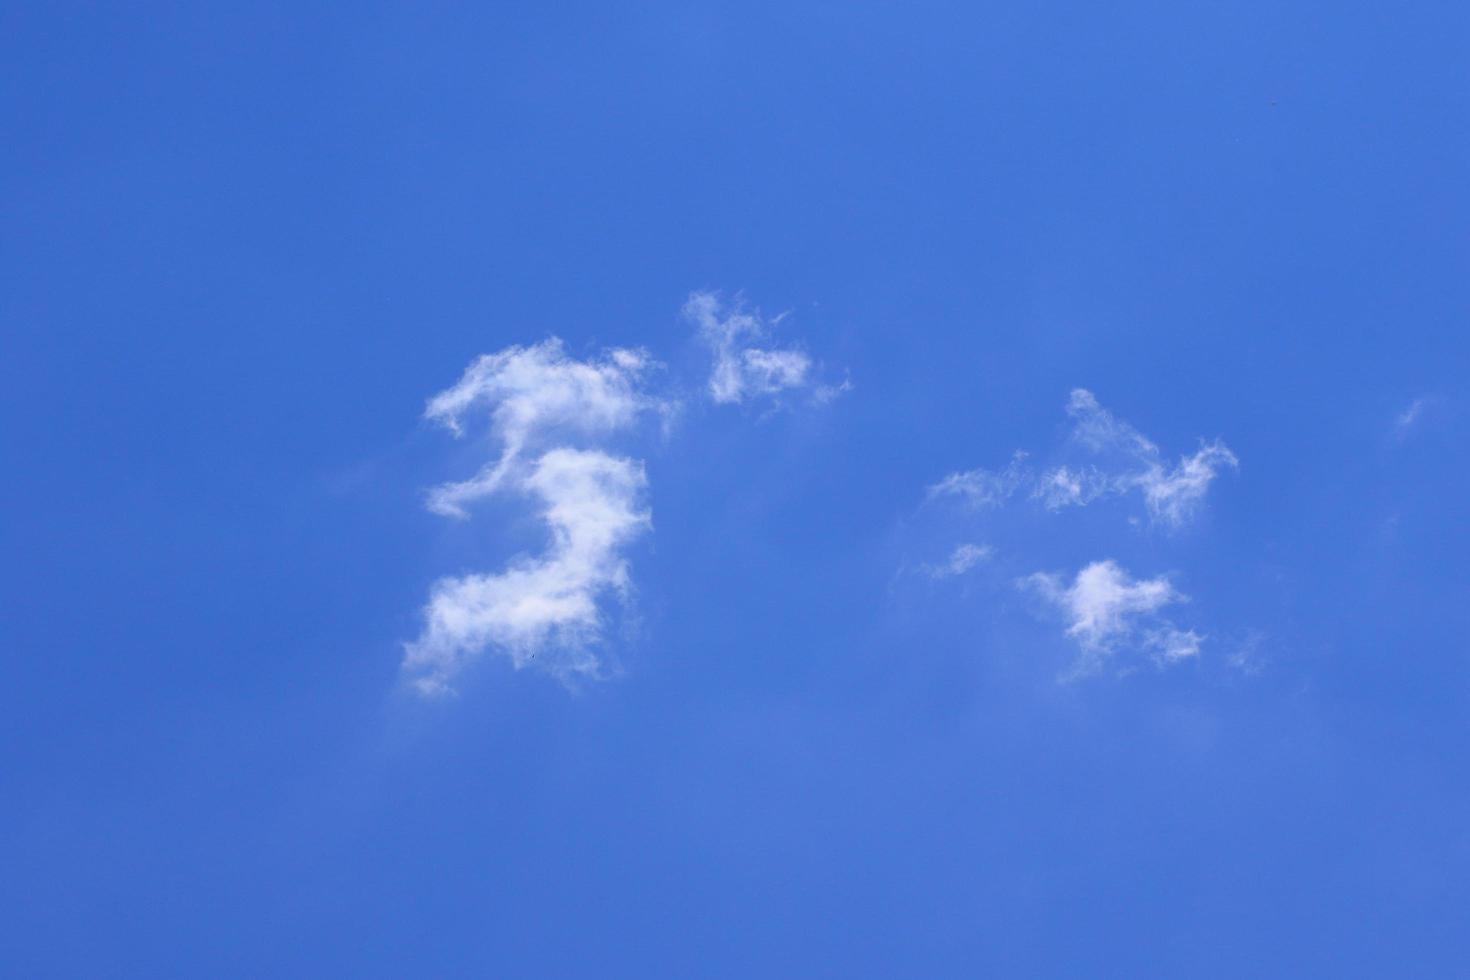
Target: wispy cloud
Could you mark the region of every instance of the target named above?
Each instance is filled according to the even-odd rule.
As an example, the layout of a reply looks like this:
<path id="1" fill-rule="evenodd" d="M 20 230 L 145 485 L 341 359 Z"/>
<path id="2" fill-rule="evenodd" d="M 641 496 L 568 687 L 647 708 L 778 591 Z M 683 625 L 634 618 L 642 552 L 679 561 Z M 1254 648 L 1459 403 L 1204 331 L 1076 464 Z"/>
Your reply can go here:
<path id="1" fill-rule="evenodd" d="M 1427 402 L 1426 397 L 1420 397 L 1413 400 L 1408 407 L 1397 416 L 1396 423 L 1400 429 L 1405 429 L 1413 425 L 1419 418 Z"/>
<path id="2" fill-rule="evenodd" d="M 812 392 L 812 401 L 815 405 L 824 406 L 829 404 L 842 396 L 854 390 L 854 385 L 850 378 L 845 378 L 842 382 L 833 384 L 825 383 L 817 385 Z"/>
<path id="3" fill-rule="evenodd" d="M 1183 527 L 1196 515 L 1214 478 L 1224 469 L 1238 467 L 1236 456 L 1220 441 L 1204 444 L 1194 453 L 1182 457 L 1172 466 L 1166 464 L 1158 447 L 1133 427 L 1101 407 L 1094 395 L 1083 388 L 1072 391 L 1067 411 L 1074 421 L 1068 447 L 1080 458 L 1034 470 L 1028 463 L 1029 453 L 1018 451 L 1003 470 L 976 469 L 954 473 L 928 488 L 928 498 L 957 497 L 976 507 L 999 507 L 1019 493 L 1051 510 L 1089 504 L 1103 497 L 1139 492 L 1153 524 L 1172 529 Z"/>
<path id="4" fill-rule="evenodd" d="M 772 329 L 782 318 L 767 320 L 756 311 L 748 310 L 737 300 L 727 303 L 716 293 L 698 290 L 690 295 L 683 308 L 684 317 L 697 328 L 699 336 L 712 354 L 712 367 L 706 390 L 716 403 L 739 403 L 755 397 L 774 396 L 789 390 L 812 388 L 814 401 L 824 405 L 851 388 L 851 383 L 814 385 L 812 378 L 814 363 L 810 356 L 797 348 L 768 346 L 767 341 Z"/>
<path id="5" fill-rule="evenodd" d="M 645 350 L 615 349 L 599 360 L 578 361 L 568 356 L 558 337 L 527 347 L 516 346 L 475 359 L 456 385 L 430 399 L 424 418 L 442 424 L 458 437 L 463 434 L 467 414 L 476 409 L 487 410 L 492 436 L 501 444 L 501 452 L 471 479 L 438 487 L 430 494 L 429 509 L 447 516 L 465 517 L 464 504 L 494 492 L 521 461 L 522 453 L 549 435 L 601 436 L 629 426 L 642 411 L 666 409 L 667 404 L 643 393 L 639 385 L 654 363 Z"/>
<path id="6" fill-rule="evenodd" d="M 555 338 L 531 347 L 514 347 L 475 360 L 458 384 L 430 400 L 425 416 L 462 435 L 472 412 L 482 410 L 499 453 L 471 479 L 438 487 L 429 495 L 430 510 L 463 519 L 468 503 L 501 490 L 533 498 L 550 535 L 547 550 L 540 556 L 518 558 L 502 572 L 445 578 L 432 587 L 421 635 L 406 646 L 404 669 L 422 693 L 443 693 L 466 662 L 490 649 L 505 654 L 517 668 L 534 661 L 559 677 L 596 676 L 603 665 L 596 648 L 603 631 L 603 602 L 629 593 L 629 572 L 621 549 L 651 527 L 649 512 L 640 499 L 647 484 L 642 463 L 595 448 L 556 444 L 576 438 L 593 441 L 633 425 L 642 413 L 665 409 L 665 403 L 644 393 L 639 384 L 653 363 L 642 351 L 614 350 L 601 359 L 581 361 L 569 357 Z"/>
<path id="7" fill-rule="evenodd" d="M 1425 395 L 1416 398 L 1403 410 L 1395 418 L 1395 434 L 1400 441 L 1405 440 L 1422 421 L 1433 400 L 1431 396 Z"/>
<path id="8" fill-rule="evenodd" d="M 976 469 L 950 474 L 928 489 L 927 498 L 931 500 L 944 497 L 955 497 L 974 508 L 990 508 L 1002 506 L 1023 485 L 1034 478 L 1025 465 L 1026 452 L 1017 452 L 1008 466 L 1000 471 Z"/>
<path id="9" fill-rule="evenodd" d="M 1261 673 L 1266 667 L 1268 661 L 1265 650 L 1265 635 L 1258 631 L 1251 630 L 1236 644 L 1235 648 L 1226 658 L 1227 665 L 1247 675 L 1255 675 Z"/>
<path id="10" fill-rule="evenodd" d="M 1020 585 L 1035 592 L 1060 612 L 1067 623 L 1066 634 L 1078 644 L 1081 653 L 1068 676 L 1079 676 L 1095 672 L 1108 660 L 1124 650 L 1143 651 L 1161 666 L 1196 657 L 1204 638 L 1191 630 L 1181 630 L 1158 614 L 1161 608 L 1188 600 L 1164 577 L 1137 580 L 1112 560 L 1095 561 L 1078 571 L 1070 585 L 1053 573 L 1035 573 L 1021 580 Z"/>
<path id="11" fill-rule="evenodd" d="M 992 555 L 993 550 L 990 546 L 967 543 L 958 546 L 952 551 L 947 560 L 939 564 L 929 564 L 922 566 L 924 572 L 933 578 L 947 578 L 964 574 Z"/>
<path id="12" fill-rule="evenodd" d="M 1067 411 L 1074 421 L 1073 439 L 1085 449 L 1109 462 L 1078 474 L 1063 466 L 1041 476 L 1039 494 L 1051 507 L 1084 504 L 1105 494 L 1123 494 L 1136 489 L 1141 492 L 1153 522 L 1176 529 L 1189 521 L 1197 511 L 1213 479 L 1221 469 L 1238 467 L 1237 457 L 1220 441 L 1201 445 L 1195 453 L 1181 457 L 1172 468 L 1165 463 L 1157 446 L 1127 423 L 1101 407 L 1094 395 L 1083 388 L 1072 391 Z"/>

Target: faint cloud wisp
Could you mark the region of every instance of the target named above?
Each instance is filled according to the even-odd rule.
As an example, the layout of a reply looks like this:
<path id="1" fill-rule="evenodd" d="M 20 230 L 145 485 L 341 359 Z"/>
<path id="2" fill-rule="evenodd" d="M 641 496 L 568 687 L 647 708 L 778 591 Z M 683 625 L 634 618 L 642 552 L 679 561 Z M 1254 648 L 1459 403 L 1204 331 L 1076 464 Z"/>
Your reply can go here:
<path id="1" fill-rule="evenodd" d="M 696 291 L 689 296 L 683 308 L 684 318 L 696 327 L 700 339 L 710 350 L 713 361 L 707 387 L 710 398 L 717 403 L 740 403 L 756 397 L 775 397 L 783 392 L 810 388 L 812 400 L 817 405 L 826 405 L 853 387 L 849 379 L 839 384 L 812 384 L 814 362 L 809 355 L 798 349 L 766 346 L 765 342 L 771 331 L 785 316 L 764 319 L 758 312 L 746 309 L 738 299 L 727 304 L 716 292 Z"/>
<path id="2" fill-rule="evenodd" d="M 1076 388 L 1071 394 L 1067 411 L 1074 423 L 1069 442 L 1083 451 L 1083 459 L 1035 470 L 1026 464 L 1029 454 L 1021 450 L 1003 470 L 976 469 L 954 473 L 928 488 L 928 499 L 953 495 L 976 507 L 998 507 L 1020 492 L 1050 510 L 1087 505 L 1103 497 L 1140 492 L 1152 523 L 1174 531 L 1187 525 L 1197 513 L 1213 480 L 1222 470 L 1239 466 L 1236 456 L 1220 441 L 1201 445 L 1195 453 L 1181 457 L 1172 467 L 1166 464 L 1158 447 L 1126 422 L 1104 409 L 1090 391 Z"/>

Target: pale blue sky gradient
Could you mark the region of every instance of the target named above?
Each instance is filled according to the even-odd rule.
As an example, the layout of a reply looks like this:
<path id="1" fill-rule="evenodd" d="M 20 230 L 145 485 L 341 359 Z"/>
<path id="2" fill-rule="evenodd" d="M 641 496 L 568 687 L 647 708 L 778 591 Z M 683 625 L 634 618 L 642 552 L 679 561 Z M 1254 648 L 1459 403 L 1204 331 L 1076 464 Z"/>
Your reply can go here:
<path id="1" fill-rule="evenodd" d="M 1470 15 L 1462 4 L 1239 4 L 500 4 L 10 5 L 0 16 L 0 265 L 3 629 L 7 669 L 0 690 L 0 963 L 24 977 L 494 976 L 505 977 L 1450 977 L 1470 962 L 1469 609 L 1466 570 Z M 454 675 L 455 696 L 420 698 L 401 671 L 433 582 L 544 552 L 546 535 L 529 496 L 499 493 L 458 522 L 424 508 L 430 488 L 470 476 L 498 450 L 484 432 L 458 440 L 422 416 L 477 356 L 556 335 L 577 361 L 638 347 L 660 362 L 643 389 L 680 410 L 600 437 L 593 448 L 643 463 L 651 528 L 626 544 L 627 602 L 600 594 L 606 679 L 571 684 L 491 646 Z M 929 496 L 948 474 L 1091 463 L 1067 409 L 1076 388 L 1153 444 L 1164 468 L 1218 440 L 1233 455 L 1177 528 L 1149 511 L 1147 457 L 1112 447 L 1096 500 L 1055 509 L 1024 488 L 992 507 Z M 739 294 L 770 323 L 770 344 L 811 358 L 804 383 L 728 404 L 709 398 L 710 353 L 680 309 L 697 290 Z M 1087 629 L 1066 633 L 1078 571 L 1100 561 L 1184 597 L 1133 612 L 1076 677 Z M 1160 667 L 1161 638 L 1197 635 L 1198 653 Z"/>

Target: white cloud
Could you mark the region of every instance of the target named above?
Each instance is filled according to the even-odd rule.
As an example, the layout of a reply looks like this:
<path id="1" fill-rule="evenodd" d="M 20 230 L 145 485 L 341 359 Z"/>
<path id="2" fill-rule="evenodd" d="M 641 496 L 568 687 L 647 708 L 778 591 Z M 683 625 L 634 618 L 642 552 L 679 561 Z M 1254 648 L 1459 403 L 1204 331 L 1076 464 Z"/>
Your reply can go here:
<path id="1" fill-rule="evenodd" d="M 1018 451 L 1003 471 L 976 469 L 954 473 L 928 488 L 928 498 L 956 496 L 974 507 L 1000 507 L 1021 491 L 1049 510 L 1086 505 L 1106 496 L 1140 492 L 1153 523 L 1176 529 L 1189 523 L 1202 504 L 1211 483 L 1221 470 L 1239 465 L 1235 455 L 1220 442 L 1205 444 L 1170 467 L 1164 463 L 1158 447 L 1126 422 L 1102 408 L 1090 392 L 1080 388 L 1072 391 L 1067 411 L 1074 421 L 1070 442 L 1086 454 L 1086 460 L 1072 460 L 1037 471 L 1027 464 L 1028 453 Z"/>
<path id="2" fill-rule="evenodd" d="M 464 518 L 468 502 L 500 490 L 520 493 L 535 500 L 551 539 L 543 556 L 518 558 L 502 572 L 445 578 L 433 586 L 421 635 L 405 647 L 404 669 L 422 693 L 444 692 L 466 662 L 490 648 L 504 654 L 519 668 L 533 661 L 560 677 L 596 676 L 603 665 L 595 647 L 605 628 L 601 602 L 629 594 L 628 565 L 620 550 L 651 527 L 649 512 L 640 502 L 646 483 L 642 463 L 603 450 L 546 444 L 576 437 L 597 439 L 633 425 L 643 412 L 663 410 L 668 406 L 640 390 L 641 377 L 653 364 L 642 351 L 613 350 L 600 360 L 578 361 L 567 356 L 559 340 L 554 339 L 529 347 L 513 347 L 475 360 L 458 384 L 430 400 L 425 416 L 462 435 L 472 410 L 484 408 L 499 455 L 470 480 L 441 486 L 430 493 L 429 508 L 439 513 Z"/>
<path id="3" fill-rule="evenodd" d="M 479 421 L 489 458 L 471 478 L 434 487 L 427 496 L 430 511 L 465 520 L 474 502 L 495 493 L 517 494 L 533 501 L 549 535 L 543 554 L 516 558 L 501 572 L 468 574 L 442 579 L 432 587 L 420 636 L 405 646 L 404 672 L 423 693 L 445 692 L 466 662 L 490 650 L 504 655 L 518 668 L 533 663 L 565 679 L 602 674 L 605 666 L 598 647 L 605 630 L 609 603 L 629 597 L 631 584 L 625 546 L 651 529 L 650 512 L 642 500 L 647 485 L 642 462 L 611 453 L 606 441 L 650 414 L 662 415 L 666 427 L 679 405 L 648 393 L 648 375 L 659 366 L 643 350 L 615 349 L 586 360 L 570 357 L 558 338 L 529 346 L 513 346 L 475 359 L 457 383 L 429 400 L 424 416 L 462 437 Z M 765 321 L 739 307 L 726 308 L 715 294 L 695 292 L 682 310 L 715 354 L 708 386 L 714 401 L 731 402 L 808 388 L 812 402 L 824 405 L 852 387 L 850 381 L 812 386 L 813 361 L 799 349 L 769 346 L 765 335 L 781 318 Z"/>
<path id="4" fill-rule="evenodd" d="M 1431 408 L 1435 400 L 1432 396 L 1426 395 L 1416 398 L 1402 411 L 1395 416 L 1395 434 L 1400 441 L 1405 440 L 1422 420 L 1427 410 Z"/>
<path id="5" fill-rule="evenodd" d="M 1262 672 L 1267 666 L 1268 658 L 1264 649 L 1266 637 L 1260 631 L 1252 630 L 1246 633 L 1225 660 L 1228 665 L 1244 674 L 1253 676 Z"/>
<path id="6" fill-rule="evenodd" d="M 1426 405 L 1427 399 L 1422 396 L 1413 400 L 1409 406 L 1399 414 L 1396 420 L 1397 427 L 1401 430 L 1407 429 L 1417 421 Z"/>
<path id="7" fill-rule="evenodd" d="M 534 428 L 566 423 L 590 430 L 610 430 L 626 425 L 647 400 L 635 388 L 639 375 L 653 365 L 646 351 L 614 348 L 603 361 L 579 361 L 569 358 L 560 339 L 554 337 L 530 347 L 512 346 L 495 354 L 483 355 L 473 362 L 456 385 L 429 400 L 425 417 L 443 423 L 458 435 L 466 412 L 477 404 L 492 403 L 491 417 L 500 437 L 510 445 L 520 444 Z"/>
<path id="8" fill-rule="evenodd" d="M 1074 420 L 1073 438 L 1096 453 L 1118 448 L 1128 454 L 1143 457 L 1157 457 L 1158 448 L 1126 422 L 1118 419 L 1101 406 L 1089 390 L 1078 388 L 1071 391 L 1067 412 Z"/>
<path id="9" fill-rule="evenodd" d="M 691 294 L 683 308 L 684 317 L 697 327 L 701 338 L 712 352 L 713 365 L 708 384 L 709 395 L 716 403 L 739 403 L 750 397 L 776 395 L 783 391 L 807 386 L 813 365 L 811 358 L 803 352 L 792 348 L 780 349 L 754 346 L 765 338 L 775 321 L 768 324 L 759 314 L 747 311 L 738 302 L 727 307 L 716 293 L 699 291 Z M 844 389 L 825 385 L 818 395 L 818 401 L 829 401 Z"/>
<path id="10" fill-rule="evenodd" d="M 1201 446 L 1194 454 L 1182 457 L 1172 468 L 1163 464 L 1158 447 L 1127 423 L 1102 408 L 1090 391 L 1076 388 L 1072 393 L 1067 411 L 1074 419 L 1073 439 L 1084 448 L 1112 463 L 1111 468 L 1095 467 L 1075 471 L 1063 466 L 1043 475 L 1037 492 L 1050 508 L 1088 503 L 1108 493 L 1121 494 L 1136 489 L 1141 492 L 1152 521 L 1174 529 L 1188 523 L 1197 511 L 1213 479 L 1221 469 L 1238 467 L 1238 459 L 1219 441 Z"/>
<path id="11" fill-rule="evenodd" d="M 568 357 L 560 340 L 554 337 L 530 347 L 511 347 L 495 354 L 483 355 L 470 365 L 456 385 L 430 399 L 424 417 L 447 426 L 456 436 L 463 435 L 466 416 L 472 409 L 488 407 L 492 433 L 501 444 L 500 456 L 469 480 L 448 484 L 431 491 L 429 509 L 447 516 L 465 517 L 464 504 L 496 491 L 520 461 L 521 454 L 542 437 L 558 432 L 597 435 L 628 427 L 643 410 L 665 410 L 667 405 L 640 392 L 642 376 L 655 365 L 644 350 L 615 349 L 602 360 L 579 361 Z"/>
<path id="12" fill-rule="evenodd" d="M 434 586 L 425 612 L 426 626 L 420 637 L 406 647 L 404 667 L 424 694 L 444 692 L 464 663 L 490 647 L 505 653 L 517 668 L 539 658 L 540 666 L 560 676 L 597 675 L 602 664 L 594 648 L 604 626 L 598 600 L 609 593 L 625 597 L 629 588 L 628 564 L 619 549 L 650 528 L 650 514 L 639 502 L 646 480 L 641 463 L 597 451 L 558 448 L 541 455 L 521 482 L 521 488 L 539 499 L 541 516 L 550 529 L 551 543 L 545 556 L 519 559 L 499 574 L 474 574 L 441 580 Z"/>
<path id="13" fill-rule="evenodd" d="M 928 489 L 927 499 L 948 496 L 958 497 L 972 507 L 997 507 L 1005 503 L 1025 481 L 1031 478 L 1024 465 L 1026 453 L 1018 451 L 1004 470 L 992 471 L 979 468 L 967 471 L 952 473 Z"/>
<path id="14" fill-rule="evenodd" d="M 1024 501 L 1047 512 L 1088 505 L 1102 499 L 1138 496 L 1153 526 L 1174 530 L 1187 525 L 1199 511 L 1215 478 L 1225 469 L 1238 467 L 1237 457 L 1221 442 L 1201 443 L 1197 450 L 1168 463 L 1157 445 L 1127 422 L 1103 408 L 1091 392 L 1079 388 L 1071 392 L 1066 410 L 1072 422 L 1068 436 L 1043 465 L 1034 465 L 1026 452 L 1019 450 L 1002 470 L 974 469 L 952 473 L 928 488 L 926 500 L 956 499 L 975 509 L 1003 510 Z M 1035 573 L 1018 581 L 1060 611 L 1066 623 L 1066 633 L 1080 648 L 1077 660 L 1065 678 L 1096 672 L 1106 662 L 1121 654 L 1167 666 L 1199 657 L 1205 638 L 1195 631 L 1178 627 L 1160 611 L 1188 601 L 1165 576 L 1137 580 L 1112 560 L 1088 563 L 1070 581 L 1053 574 Z M 975 563 L 959 560 L 958 550 L 948 563 L 919 566 L 935 579 L 955 574 Z M 1018 554 L 1017 537 L 1034 532 L 1031 521 L 1016 521 L 1006 547 L 1007 554 Z M 1138 526 L 1139 518 L 1129 516 L 1128 524 Z"/>
<path id="15" fill-rule="evenodd" d="M 1036 478 L 1032 498 L 1040 500 L 1049 510 L 1057 510 L 1069 506 L 1085 506 L 1104 494 L 1114 490 L 1116 481 L 1095 467 L 1071 467 L 1062 465 L 1041 474 Z"/>
<path id="16" fill-rule="evenodd" d="M 1153 652 L 1155 661 L 1164 666 L 1198 656 L 1204 638 L 1192 630 L 1183 631 L 1169 625 L 1161 628 L 1147 631 L 1144 636 L 1145 646 Z"/>
<path id="17" fill-rule="evenodd" d="M 963 574 L 992 555 L 992 550 L 989 546 L 965 543 L 956 547 L 944 563 L 926 565 L 922 568 L 932 578 L 944 578 Z"/>
<path id="18" fill-rule="evenodd" d="M 1130 647 L 1152 652 L 1156 661 L 1164 665 L 1197 656 L 1203 638 L 1192 631 L 1181 631 L 1157 613 L 1167 605 L 1188 601 L 1165 577 L 1134 579 L 1113 560 L 1096 561 L 1082 568 L 1069 586 L 1056 575 L 1038 572 L 1020 581 L 1023 586 L 1032 589 L 1060 611 L 1067 623 L 1066 634 L 1078 643 L 1081 655 L 1072 672 L 1074 676 L 1093 672 L 1118 651 Z"/>
<path id="19" fill-rule="evenodd" d="M 812 396 L 813 403 L 819 406 L 826 406 L 843 395 L 854 390 L 854 383 L 848 378 L 837 384 L 820 384 L 813 389 Z"/>
<path id="20" fill-rule="evenodd" d="M 1189 522 L 1201 505 L 1211 483 L 1221 469 L 1238 467 L 1238 460 L 1230 450 L 1218 441 L 1204 446 L 1192 455 L 1182 458 L 1171 471 L 1154 465 L 1137 476 L 1137 484 L 1144 494 L 1147 506 L 1154 521 L 1172 527 L 1179 527 Z"/>

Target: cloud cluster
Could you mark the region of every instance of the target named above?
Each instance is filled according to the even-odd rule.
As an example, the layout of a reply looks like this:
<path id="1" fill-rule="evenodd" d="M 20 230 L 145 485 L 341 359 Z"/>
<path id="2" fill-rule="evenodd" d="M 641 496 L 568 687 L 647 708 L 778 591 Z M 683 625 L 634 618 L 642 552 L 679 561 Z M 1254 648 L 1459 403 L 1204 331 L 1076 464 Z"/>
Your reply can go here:
<path id="1" fill-rule="evenodd" d="M 600 652 L 610 604 L 628 599 L 632 588 L 626 547 L 652 528 L 644 463 L 609 451 L 607 440 L 636 427 L 647 415 L 672 416 L 678 403 L 650 390 L 657 364 L 645 350 L 618 348 L 589 360 L 571 357 L 560 340 L 554 338 L 529 346 L 514 346 L 475 359 L 455 385 L 429 399 L 424 415 L 458 437 L 482 430 L 490 456 L 472 477 L 432 488 L 426 503 L 431 512 L 468 520 L 471 505 L 493 494 L 510 494 L 529 500 L 546 529 L 547 543 L 542 554 L 514 558 L 503 571 L 446 577 L 432 585 L 420 636 L 405 645 L 404 673 L 422 693 L 444 693 L 467 662 L 488 651 L 504 654 L 517 669 L 532 663 L 565 680 L 605 673 L 605 655 Z M 770 326 L 757 315 L 723 305 L 714 293 L 693 293 L 683 311 L 713 355 L 707 395 L 719 404 L 809 387 L 813 403 L 824 403 L 849 386 L 812 385 L 812 360 L 800 350 L 759 346 Z"/>
<path id="2" fill-rule="evenodd" d="M 1035 573 L 1022 580 L 1022 585 L 1030 588 L 1060 611 L 1067 623 L 1066 634 L 1077 642 L 1083 654 L 1071 672 L 1074 676 L 1094 672 L 1122 646 L 1138 646 L 1152 653 L 1154 660 L 1163 666 L 1197 656 L 1203 638 L 1192 631 L 1181 630 L 1157 613 L 1167 605 L 1188 601 L 1165 577 L 1138 580 L 1112 560 L 1091 562 L 1079 571 L 1069 586 L 1055 574 Z"/>
<path id="3" fill-rule="evenodd" d="M 707 387 L 709 395 L 716 403 L 739 403 L 756 396 L 773 396 L 785 391 L 809 386 L 813 363 L 807 354 L 797 349 L 759 346 L 782 317 L 767 322 L 756 312 L 747 311 L 739 302 L 726 305 L 715 292 L 697 291 L 690 295 L 683 308 L 684 318 L 696 327 L 700 338 L 711 351 L 713 364 Z M 816 397 L 819 401 L 830 400 L 841 388 L 817 386 Z"/>
<path id="4" fill-rule="evenodd" d="M 1238 466 L 1237 457 L 1220 441 L 1201 445 L 1195 453 L 1181 457 L 1173 466 L 1166 465 L 1157 446 L 1127 423 L 1101 407 L 1093 394 L 1083 388 L 1072 391 L 1067 411 L 1074 424 L 1069 442 L 1085 456 L 1081 461 L 1065 462 L 1037 470 L 1027 465 L 1028 454 L 1019 451 L 1003 471 L 977 469 L 951 474 L 928 489 L 930 498 L 954 495 L 977 507 L 999 507 L 1020 492 L 1050 510 L 1089 504 L 1103 497 L 1139 492 L 1152 523 L 1170 530 L 1187 525 L 1197 513 L 1213 480 L 1221 470 Z"/>
<path id="5" fill-rule="evenodd" d="M 998 510 L 1019 501 L 1052 512 L 1106 498 L 1138 494 L 1151 525 L 1173 532 L 1189 524 L 1200 511 L 1210 486 L 1221 471 L 1238 466 L 1236 456 L 1221 442 L 1204 443 L 1172 464 L 1166 462 L 1158 446 L 1131 425 L 1102 407 L 1090 391 L 1075 389 L 1066 408 L 1072 424 L 1068 438 L 1048 466 L 1033 465 L 1029 452 L 1017 452 L 1002 470 L 972 469 L 951 474 L 928 488 L 928 499 L 955 498 L 975 510 Z M 1068 676 L 1091 673 L 1124 649 L 1141 652 L 1162 667 L 1198 656 L 1204 638 L 1192 630 L 1181 629 L 1158 613 L 1163 607 L 1187 601 L 1165 577 L 1135 579 L 1114 560 L 1099 560 L 1083 566 L 1070 583 L 1052 573 L 1033 573 L 1018 583 L 1058 608 L 1067 622 L 1066 634 L 1077 643 L 1081 655 Z M 958 550 L 947 564 L 924 566 L 936 578 L 963 570 Z"/>
<path id="6" fill-rule="evenodd" d="M 429 493 L 429 509 L 448 516 L 467 517 L 467 504 L 501 490 L 533 498 L 550 539 L 543 555 L 516 559 L 501 573 L 443 578 L 432 587 L 421 635 L 406 646 L 404 670 L 423 693 L 443 692 L 466 661 L 489 648 L 506 654 L 517 668 L 534 660 L 559 677 L 596 676 L 602 665 L 595 648 L 603 630 L 602 600 L 628 593 L 628 563 L 621 550 L 652 525 L 641 499 L 647 483 L 642 463 L 597 449 L 555 444 L 570 439 L 596 440 L 632 426 L 644 412 L 663 410 L 664 403 L 642 391 L 641 381 L 653 364 L 645 352 L 618 349 L 595 361 L 570 358 L 556 338 L 530 347 L 514 347 L 476 359 L 456 385 L 431 399 L 424 415 L 461 436 L 475 411 L 487 417 L 490 441 L 499 445 L 499 454 L 469 480 L 440 486 Z"/>

